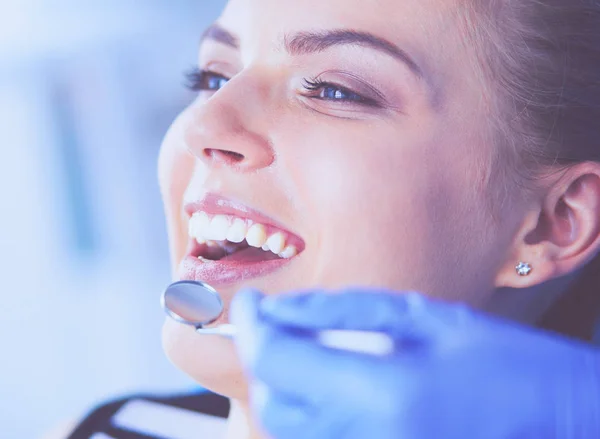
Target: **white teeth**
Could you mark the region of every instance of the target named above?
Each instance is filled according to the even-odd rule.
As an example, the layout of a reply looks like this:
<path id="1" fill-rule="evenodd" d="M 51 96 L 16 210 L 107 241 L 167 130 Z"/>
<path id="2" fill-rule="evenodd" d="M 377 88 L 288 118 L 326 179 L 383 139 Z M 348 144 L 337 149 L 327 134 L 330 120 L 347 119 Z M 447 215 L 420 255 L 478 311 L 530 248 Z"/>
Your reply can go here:
<path id="1" fill-rule="evenodd" d="M 298 254 L 298 249 L 293 245 L 287 245 L 287 235 L 279 231 L 271 235 L 267 235 L 267 227 L 261 224 L 251 222 L 244 219 L 225 215 L 218 215 L 210 216 L 204 212 L 197 212 L 190 218 L 188 226 L 190 237 L 194 238 L 201 244 L 205 244 L 210 247 L 222 246 L 228 242 L 235 244 L 242 243 L 245 239 L 249 246 L 272 252 L 282 258 L 289 259 Z"/>
<path id="2" fill-rule="evenodd" d="M 192 237 L 196 237 L 195 228 L 196 228 L 195 225 L 194 217 L 191 217 L 188 223 L 188 236 Z"/>
<path id="3" fill-rule="evenodd" d="M 246 235 L 246 240 L 249 246 L 260 248 L 266 243 L 267 239 L 267 235 L 265 226 L 261 224 L 255 224 L 251 226 Z"/>
<path id="4" fill-rule="evenodd" d="M 296 247 L 292 245 L 288 245 L 280 254 L 279 252 L 279 256 L 285 259 L 289 259 L 297 255 L 298 251 Z"/>
<path id="5" fill-rule="evenodd" d="M 276 254 L 280 254 L 284 250 L 286 242 L 286 237 L 282 232 L 277 232 L 270 236 L 267 241 L 266 245 L 270 251 Z"/>
<path id="6" fill-rule="evenodd" d="M 215 241 L 225 241 L 230 226 L 228 217 L 224 215 L 215 215 L 212 219 L 209 226 L 204 235 L 204 237 Z"/>
<path id="7" fill-rule="evenodd" d="M 195 213 L 190 220 L 189 228 L 190 236 L 194 238 L 202 245 L 206 240 L 204 236 L 210 225 L 210 220 L 207 214 L 203 212 Z"/>
<path id="8" fill-rule="evenodd" d="M 230 226 L 226 236 L 227 240 L 234 243 L 241 243 L 245 239 L 248 229 L 248 227 L 245 221 L 239 218 L 236 218 L 231 226 Z"/>

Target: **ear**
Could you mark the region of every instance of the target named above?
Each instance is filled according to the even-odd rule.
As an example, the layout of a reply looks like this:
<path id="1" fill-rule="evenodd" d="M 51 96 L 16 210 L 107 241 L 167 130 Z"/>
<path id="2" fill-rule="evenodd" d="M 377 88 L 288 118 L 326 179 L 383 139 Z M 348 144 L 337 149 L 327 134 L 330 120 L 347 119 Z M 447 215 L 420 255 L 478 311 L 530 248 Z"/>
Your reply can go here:
<path id="1" fill-rule="evenodd" d="M 580 268 L 592 259 L 600 250 L 600 163 L 583 163 L 570 168 L 556 181 L 552 182 L 537 207 L 529 212 L 517 234 L 508 259 L 497 275 L 496 287 L 524 288 L 534 286 L 570 273 Z M 517 275 L 516 266 L 520 261 L 531 265 L 533 271 L 527 276 Z"/>

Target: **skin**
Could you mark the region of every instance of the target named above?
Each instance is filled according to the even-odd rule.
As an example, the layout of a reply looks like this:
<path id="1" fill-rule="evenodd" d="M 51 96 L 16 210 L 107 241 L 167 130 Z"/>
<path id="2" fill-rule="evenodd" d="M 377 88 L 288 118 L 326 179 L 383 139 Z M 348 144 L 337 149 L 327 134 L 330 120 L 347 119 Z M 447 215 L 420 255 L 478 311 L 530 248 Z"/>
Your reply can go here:
<path id="1" fill-rule="evenodd" d="M 539 188 L 526 198 L 517 196 L 494 215 L 487 206 L 495 186 L 486 182 L 494 146 L 486 122 L 490 120 L 487 89 L 474 67 L 477 58 L 463 30 L 460 9 L 450 0 L 379 0 L 366 7 L 360 0 L 232 0 L 217 23 L 239 39 L 239 50 L 207 39 L 200 48 L 198 66 L 232 79 L 218 91 L 200 91 L 197 100 L 178 117 L 165 138 L 159 162 L 159 177 L 164 200 L 175 278 L 188 241 L 184 203 L 210 192 L 238 200 L 272 217 L 304 240 L 306 247 L 286 268 L 264 277 L 219 289 L 229 298 L 242 287 L 254 287 L 268 294 L 318 287 L 375 286 L 401 291 L 415 290 L 431 296 L 464 303 L 493 312 L 500 302 L 503 314 L 515 319 L 532 320 L 556 294 L 538 286 L 577 270 L 597 252 L 599 245 L 600 172 L 596 164 L 582 164 L 539 181 Z M 232 343 L 218 338 L 198 336 L 189 328 L 167 320 L 163 332 L 164 346 L 170 360 L 205 387 L 234 399 L 232 437 L 245 437 L 253 430 L 244 413 L 247 387 Z M 391 55 L 360 45 L 333 47 L 315 54 L 289 54 L 283 46 L 282 35 L 344 28 L 373 33 L 405 50 L 423 72 L 421 77 Z M 370 84 L 384 97 L 376 108 L 354 102 L 317 99 L 302 88 L 302 79 L 317 77 L 359 94 Z M 536 267 L 527 278 L 516 276 L 514 266 L 524 260 Z M 222 150 L 243 155 L 243 160 L 235 163 Z"/>

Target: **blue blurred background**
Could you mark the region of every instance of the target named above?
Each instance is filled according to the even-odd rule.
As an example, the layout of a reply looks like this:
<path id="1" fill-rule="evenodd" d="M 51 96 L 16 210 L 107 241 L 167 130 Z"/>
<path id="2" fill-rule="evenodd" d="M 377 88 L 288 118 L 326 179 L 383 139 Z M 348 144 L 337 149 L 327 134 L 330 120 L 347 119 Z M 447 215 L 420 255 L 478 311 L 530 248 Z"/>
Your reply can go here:
<path id="1" fill-rule="evenodd" d="M 132 392 L 170 392 L 192 388 L 194 384 L 169 364 L 160 347 L 160 330 L 164 318 L 159 306 L 160 289 L 170 281 L 166 235 L 156 178 L 156 161 L 161 139 L 176 114 L 193 98 L 183 87 L 183 72 L 195 63 L 198 40 L 205 26 L 217 16 L 225 1 L 216 0 L 102 0 L 0 0 L 0 260 L 1 295 L 0 318 L 0 439 L 36 438 L 63 421 L 79 417 L 98 401 Z"/>

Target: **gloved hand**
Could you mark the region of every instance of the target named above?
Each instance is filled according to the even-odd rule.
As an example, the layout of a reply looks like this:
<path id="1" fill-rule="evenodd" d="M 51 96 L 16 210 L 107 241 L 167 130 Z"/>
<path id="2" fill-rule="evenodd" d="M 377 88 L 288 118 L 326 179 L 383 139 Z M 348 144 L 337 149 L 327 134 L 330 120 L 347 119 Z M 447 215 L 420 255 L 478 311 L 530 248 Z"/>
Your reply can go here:
<path id="1" fill-rule="evenodd" d="M 259 423 L 275 439 L 537 439 L 600 439 L 600 352 L 582 343 L 494 319 L 459 306 L 431 300 L 415 293 L 403 294 L 360 290 L 330 294 L 323 291 L 266 297 L 257 292 L 245 291 L 235 297 L 230 316 L 238 327 L 237 348 L 251 381 L 251 407 Z M 397 344 L 396 354 L 381 357 L 336 350 L 318 345 L 314 333 L 327 329 L 381 331 L 393 337 Z"/>

